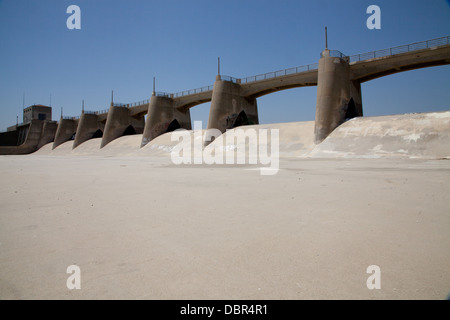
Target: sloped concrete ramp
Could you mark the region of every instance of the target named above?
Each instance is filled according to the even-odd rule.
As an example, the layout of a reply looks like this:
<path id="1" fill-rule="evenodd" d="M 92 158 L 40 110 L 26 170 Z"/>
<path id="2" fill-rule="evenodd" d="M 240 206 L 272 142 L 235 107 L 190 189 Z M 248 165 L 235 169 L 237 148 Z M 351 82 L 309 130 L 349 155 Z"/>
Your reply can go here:
<path id="1" fill-rule="evenodd" d="M 246 153 L 249 149 L 249 145 L 262 143 L 259 134 L 261 129 L 268 129 L 268 142 L 271 136 L 270 130 L 279 129 L 279 157 L 299 158 L 399 158 L 403 157 L 433 159 L 450 158 L 450 111 L 442 112 L 355 118 L 346 122 L 337 128 L 320 144 L 314 144 L 314 121 L 296 122 L 246 126 L 236 128 L 228 131 L 219 139 L 211 143 L 208 147 L 221 148 L 226 152 L 237 152 L 244 149 L 239 149 L 236 143 L 227 143 L 227 137 L 239 130 L 246 132 L 253 129 L 257 136 L 257 141 L 246 140 Z M 66 142 L 52 150 L 52 144 L 46 145 L 33 154 L 40 155 L 123 156 L 156 156 L 169 157 L 173 149 L 180 141 L 172 139 L 172 133 L 166 133 L 153 140 L 144 147 L 140 148 L 141 135 L 124 136 L 117 139 L 100 149 L 101 139 L 92 139 L 85 142 L 76 148 L 72 149 L 73 141 Z M 199 133 L 189 130 L 192 147 L 198 146 Z M 205 133 L 204 129 L 201 134 Z"/>
<path id="2" fill-rule="evenodd" d="M 437 159 L 444 158 L 450 158 L 450 111 L 443 112 L 412 114 L 372 117 L 355 118 L 346 122 L 332 132 L 322 143 L 318 145 L 310 152 L 304 155 L 305 157 L 320 158 L 371 158 L 394 157 L 425 158 Z"/>

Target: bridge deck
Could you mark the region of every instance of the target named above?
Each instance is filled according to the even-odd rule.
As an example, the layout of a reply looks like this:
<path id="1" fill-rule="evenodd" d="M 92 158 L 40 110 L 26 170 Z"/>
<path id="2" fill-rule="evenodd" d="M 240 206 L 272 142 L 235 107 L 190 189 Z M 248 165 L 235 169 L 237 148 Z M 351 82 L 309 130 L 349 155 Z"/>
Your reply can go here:
<path id="1" fill-rule="evenodd" d="M 426 67 L 450 64 L 450 36 L 400 46 L 356 55 L 348 57 L 341 54 L 341 57 L 349 60 L 352 80 L 363 82 L 395 73 Z M 240 84 L 243 96 L 256 98 L 274 92 L 291 88 L 306 86 L 316 86 L 318 75 L 318 63 L 297 67 L 239 79 L 223 76 L 223 80 L 228 80 Z M 172 94 L 168 93 L 160 93 L 174 100 L 176 108 L 187 109 L 212 100 L 213 85 Z M 132 116 L 140 116 L 146 114 L 149 106 L 149 99 L 139 102 L 126 105 L 130 108 Z M 107 110 L 101 113 L 97 113 L 101 119 L 106 120 Z"/>

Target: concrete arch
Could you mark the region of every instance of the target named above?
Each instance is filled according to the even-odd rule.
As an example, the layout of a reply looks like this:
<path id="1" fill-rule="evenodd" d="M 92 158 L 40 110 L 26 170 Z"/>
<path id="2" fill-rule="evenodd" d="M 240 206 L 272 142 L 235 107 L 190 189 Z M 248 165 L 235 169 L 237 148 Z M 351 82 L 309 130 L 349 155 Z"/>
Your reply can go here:
<path id="1" fill-rule="evenodd" d="M 393 55 L 383 58 L 377 58 L 355 62 L 351 64 L 352 79 L 359 81 L 361 83 L 397 73 L 418 69 L 437 66 L 446 65 L 450 63 L 449 55 L 450 47 L 449 45 L 440 47 L 430 48 L 419 50 L 413 50 L 409 52 Z"/>

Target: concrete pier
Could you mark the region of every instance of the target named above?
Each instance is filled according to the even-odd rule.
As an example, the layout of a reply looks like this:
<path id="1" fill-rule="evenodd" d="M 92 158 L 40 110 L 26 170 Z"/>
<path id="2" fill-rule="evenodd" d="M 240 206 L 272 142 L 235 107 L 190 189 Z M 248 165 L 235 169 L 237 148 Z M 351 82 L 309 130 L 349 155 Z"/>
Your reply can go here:
<path id="1" fill-rule="evenodd" d="M 144 132 L 145 121 L 143 116 L 136 118 L 131 116 L 129 107 L 123 106 L 115 106 L 111 104 L 108 114 L 103 135 L 101 144 L 101 148 L 102 148 L 115 139 L 124 135 L 135 134 L 140 134 Z"/>
<path id="2" fill-rule="evenodd" d="M 217 76 L 214 86 L 211 103 L 210 111 L 208 120 L 207 129 L 218 129 L 223 133 L 227 130 L 242 125 L 255 124 L 259 124 L 256 98 L 243 96 L 241 92 L 241 85 L 232 81 L 228 81 L 222 80 L 220 76 Z"/>
<path id="3" fill-rule="evenodd" d="M 57 131 L 58 125 L 56 121 L 51 121 L 45 120 L 42 125 L 42 129 L 38 144 L 37 145 L 36 150 L 40 149 L 43 146 L 54 141 L 55 136 Z"/>
<path id="4" fill-rule="evenodd" d="M 75 148 L 84 142 L 95 137 L 101 137 L 103 132 L 103 124 L 99 120 L 97 114 L 89 113 L 82 111 L 79 122 L 76 132 L 75 139 L 73 145 L 73 149 Z"/>
<path id="5" fill-rule="evenodd" d="M 348 59 L 339 52 L 326 49 L 322 53 L 319 63 L 318 72 L 317 100 L 316 105 L 315 128 L 315 142 L 320 143 L 336 128 L 345 121 L 346 118 L 352 118 L 358 115 L 362 114 L 361 91 L 359 82 L 351 81 Z"/>
<path id="6" fill-rule="evenodd" d="M 190 109 L 186 107 L 184 108 L 175 108 L 173 99 L 166 96 L 162 96 L 152 95 L 149 105 L 145 127 L 141 144 L 142 147 L 155 138 L 164 133 L 173 131 L 179 128 L 190 130 L 192 129 L 190 113 Z"/>
<path id="7" fill-rule="evenodd" d="M 77 120 L 73 119 L 65 119 L 61 117 L 59 122 L 54 141 L 52 148 L 53 149 L 54 149 L 65 142 L 71 140 L 75 135 L 77 130 L 78 124 L 78 118 Z"/>

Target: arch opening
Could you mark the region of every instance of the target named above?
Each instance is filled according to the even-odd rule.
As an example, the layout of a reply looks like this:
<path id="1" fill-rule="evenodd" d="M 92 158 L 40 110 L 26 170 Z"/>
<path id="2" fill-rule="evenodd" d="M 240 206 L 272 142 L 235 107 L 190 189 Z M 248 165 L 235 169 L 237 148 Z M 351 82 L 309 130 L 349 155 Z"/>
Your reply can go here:
<path id="1" fill-rule="evenodd" d="M 135 135 L 136 133 L 136 132 L 133 126 L 131 125 L 129 125 L 125 130 L 122 136 Z"/>
<path id="2" fill-rule="evenodd" d="M 353 118 L 358 117 L 359 115 L 358 111 L 356 110 L 356 106 L 354 102 L 353 98 L 351 98 L 347 106 L 347 108 L 345 116 L 345 120 L 349 120 Z"/>
<path id="3" fill-rule="evenodd" d="M 176 130 L 180 128 L 181 128 L 181 126 L 177 120 L 178 119 L 174 119 L 169 125 L 166 131 L 166 133 L 175 131 Z"/>
<path id="4" fill-rule="evenodd" d="M 248 118 L 245 112 L 246 111 L 241 111 L 237 116 L 231 128 L 233 128 L 241 126 L 248 125 L 252 124 L 250 120 Z"/>
<path id="5" fill-rule="evenodd" d="M 92 138 L 101 138 L 103 136 L 103 132 L 99 129 L 93 134 Z"/>

